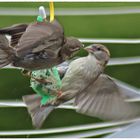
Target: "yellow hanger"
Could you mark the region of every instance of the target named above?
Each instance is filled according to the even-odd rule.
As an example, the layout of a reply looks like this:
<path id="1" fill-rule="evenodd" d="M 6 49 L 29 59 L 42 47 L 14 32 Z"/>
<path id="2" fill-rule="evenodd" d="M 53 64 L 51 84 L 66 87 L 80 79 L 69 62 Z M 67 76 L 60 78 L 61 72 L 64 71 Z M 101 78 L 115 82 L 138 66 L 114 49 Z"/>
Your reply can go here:
<path id="1" fill-rule="evenodd" d="M 50 8 L 50 21 L 51 23 L 54 19 L 54 4 L 52 0 L 49 4 Z"/>

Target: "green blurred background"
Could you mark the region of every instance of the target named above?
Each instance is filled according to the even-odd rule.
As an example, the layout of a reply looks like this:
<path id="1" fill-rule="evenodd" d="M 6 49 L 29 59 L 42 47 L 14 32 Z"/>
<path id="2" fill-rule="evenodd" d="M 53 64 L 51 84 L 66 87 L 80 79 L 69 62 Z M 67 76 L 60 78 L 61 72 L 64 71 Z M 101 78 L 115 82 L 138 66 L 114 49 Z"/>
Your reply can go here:
<path id="1" fill-rule="evenodd" d="M 140 13 L 134 13 L 130 14 L 102 15 L 66 16 L 56 16 L 56 17 L 64 27 L 66 37 L 67 36 L 74 36 L 80 38 L 103 38 L 110 39 L 108 38 L 121 39 L 140 39 L 139 22 L 140 24 Z M 14 69 L 0 69 L 0 100 L 21 100 L 23 95 L 28 94 L 32 94 L 33 92 L 29 85 L 29 79 L 21 75 L 20 70 Z M 27 112 L 26 108 L 0 108 L 0 131 L 9 130 L 16 130 L 33 129 L 30 118 Z M 49 128 L 67 126 L 71 126 L 80 124 L 84 124 L 98 122 L 103 122 L 97 118 L 93 118 L 89 117 L 76 113 L 72 110 L 68 110 L 56 109 L 48 118 L 42 128 Z M 139 76 L 140 70 L 140 64 L 131 64 L 133 65 L 113 66 L 108 66 L 105 71 L 109 75 L 139 88 L 140 88 L 140 80 Z M 75 8 L 79 9 L 84 8 L 93 8 L 91 9 L 100 8 L 121 8 L 119 9 L 128 8 L 140 8 L 140 2 L 123 3 L 125 2 L 117 3 L 94 3 L 96 2 L 88 3 L 68 3 L 55 3 L 55 8 Z M 139 56 L 140 52 L 140 44 L 103 44 L 108 47 L 111 53 L 111 57 L 122 57 Z M 10 16 L 0 15 L 0 28 L 12 25 L 18 23 L 27 23 L 32 22 L 36 20 L 36 16 Z M 19 3 L 0 3 L 0 9 L 5 8 L 10 10 L 10 8 L 29 8 L 33 8 L 37 10 L 41 4 L 47 8 L 50 5 L 46 2 L 42 3 Z M 45 137 L 51 135 L 40 135 L 37 137 Z M 34 136 L 28 136 L 29 138 Z M 28 137 L 26 136 L 22 136 L 23 137 Z"/>

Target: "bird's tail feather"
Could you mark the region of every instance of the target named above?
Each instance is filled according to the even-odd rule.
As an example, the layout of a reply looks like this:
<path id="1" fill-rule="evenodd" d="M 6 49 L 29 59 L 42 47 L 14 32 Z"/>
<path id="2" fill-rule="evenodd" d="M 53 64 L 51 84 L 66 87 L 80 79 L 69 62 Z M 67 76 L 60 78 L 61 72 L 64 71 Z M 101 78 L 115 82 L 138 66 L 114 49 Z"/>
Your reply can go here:
<path id="1" fill-rule="evenodd" d="M 0 68 L 1 68 L 11 63 L 12 63 L 13 59 L 14 57 L 15 59 L 15 54 L 14 49 L 9 46 L 9 44 L 8 39 L 4 36 L 6 35 L 0 35 Z"/>
<path id="2" fill-rule="evenodd" d="M 40 101 L 41 103 L 41 97 L 35 94 L 33 95 L 29 95 L 23 96 L 23 100 L 27 106 L 28 111 L 31 116 L 33 125 L 34 126 L 37 128 L 40 128 L 45 120 L 48 116 L 54 109 L 54 106 L 41 106 Z"/>

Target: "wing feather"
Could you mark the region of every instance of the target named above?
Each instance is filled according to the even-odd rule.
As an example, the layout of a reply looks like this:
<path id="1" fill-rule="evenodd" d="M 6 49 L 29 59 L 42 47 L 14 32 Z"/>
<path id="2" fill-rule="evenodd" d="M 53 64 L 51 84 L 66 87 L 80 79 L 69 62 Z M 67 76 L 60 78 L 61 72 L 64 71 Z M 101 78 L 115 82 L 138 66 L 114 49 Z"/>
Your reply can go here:
<path id="1" fill-rule="evenodd" d="M 59 48 L 62 47 L 64 37 L 63 30 L 58 28 L 62 28 L 60 27 L 58 27 L 52 23 L 47 22 L 49 23 L 42 22 L 44 23 L 36 23 L 30 24 L 26 30 L 26 31 L 22 36 L 19 41 L 17 47 L 16 45 L 17 52 L 17 56 L 22 57 L 23 57 L 28 54 L 35 53 L 39 53 L 43 51 L 51 50 L 55 50 L 54 53 L 56 53 Z"/>
<path id="2" fill-rule="evenodd" d="M 126 102 L 125 100 L 135 97 L 140 97 L 140 95 L 138 92 L 131 90 L 118 81 L 113 79 L 107 75 L 101 74 L 98 79 L 93 83 L 85 90 L 76 96 L 75 104 L 77 107 L 77 112 L 91 116 L 99 117 L 99 118 L 107 120 L 117 120 L 134 118 L 140 116 L 140 111 L 139 106 L 140 108 L 140 103 L 134 102 Z"/>

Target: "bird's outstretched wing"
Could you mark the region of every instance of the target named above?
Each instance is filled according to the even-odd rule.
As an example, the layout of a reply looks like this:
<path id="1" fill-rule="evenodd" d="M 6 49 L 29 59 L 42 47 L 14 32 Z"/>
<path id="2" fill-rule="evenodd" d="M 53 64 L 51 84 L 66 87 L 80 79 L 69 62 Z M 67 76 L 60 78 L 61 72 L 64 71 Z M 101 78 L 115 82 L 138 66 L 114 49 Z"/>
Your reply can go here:
<path id="1" fill-rule="evenodd" d="M 26 29 L 28 26 L 28 24 L 18 24 L 8 27 L 0 29 L 0 34 L 10 35 L 11 37 L 11 42 L 10 43 L 12 47 L 15 47 L 18 43 L 19 40 L 23 34 L 26 30 Z"/>
<path id="2" fill-rule="evenodd" d="M 24 56 L 28 54 L 32 54 L 39 53 L 43 51 L 48 52 L 46 51 L 50 51 L 49 50 L 54 53 L 58 53 L 57 52 L 61 46 L 64 40 L 63 28 L 59 24 L 56 20 L 51 23 L 48 22 L 47 24 L 46 22 L 36 23 L 30 24 L 26 30 L 26 31 L 22 36 L 19 41 L 18 45 L 16 47 L 17 51 L 17 55 L 20 57 Z"/>
<path id="3" fill-rule="evenodd" d="M 77 104 L 77 112 L 91 116 L 94 116 L 102 119 L 109 120 L 119 120 L 135 118 L 139 116 L 140 116 L 140 103 L 136 102 L 127 102 L 127 99 L 130 99 L 140 97 L 140 96 L 139 92 L 131 89 L 126 86 L 122 83 L 108 76 L 108 75 L 103 74 L 99 76 L 99 78 L 86 89 L 76 97 L 75 104 L 76 106 Z"/>

